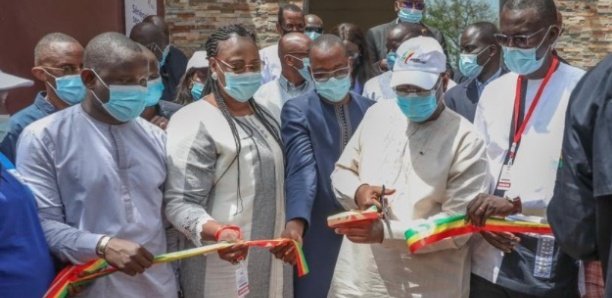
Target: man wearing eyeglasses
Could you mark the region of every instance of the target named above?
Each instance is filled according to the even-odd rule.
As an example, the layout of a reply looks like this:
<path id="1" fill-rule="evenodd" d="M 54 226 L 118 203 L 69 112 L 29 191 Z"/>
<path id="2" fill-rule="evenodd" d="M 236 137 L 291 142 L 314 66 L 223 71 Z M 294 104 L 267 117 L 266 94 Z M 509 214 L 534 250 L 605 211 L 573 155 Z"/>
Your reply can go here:
<path id="1" fill-rule="evenodd" d="M 446 72 L 446 57 L 439 43 L 433 37 L 416 37 L 404 42 L 397 51 L 398 55 L 390 83 L 396 94 L 395 100 L 379 102 L 369 110 L 339 159 L 331 177 L 337 200 L 346 210 L 355 209 L 364 210 L 376 206 L 384 218 L 335 229 L 336 233 L 346 236 L 343 241 L 335 270 L 329 297 L 411 297 L 415 298 L 468 297 L 470 270 L 468 236 L 448 238 L 410 254 L 403 234 L 410 228 L 428 223 L 432 219 L 462 214 L 472 197 L 485 189 L 487 182 L 487 165 L 484 140 L 468 121 L 446 107 L 443 102 L 444 87 L 448 82 Z"/>
<path id="2" fill-rule="evenodd" d="M 16 159 L 16 150 L 18 138 L 25 127 L 37 120 L 63 109 L 81 102 L 85 96 L 85 87 L 80 78 L 83 56 L 83 47 L 75 38 L 62 33 L 51 33 L 44 36 L 37 44 L 34 50 L 34 61 L 35 65 L 32 69 L 33 76 L 45 85 L 45 91 L 38 93 L 31 105 L 13 115 L 10 119 L 8 131 L 0 145 L 0 152 L 6 156 L 13 164 Z"/>
<path id="3" fill-rule="evenodd" d="M 497 42 L 494 35 L 499 33 L 496 25 L 488 22 L 478 22 L 467 27 L 464 31 L 460 38 L 461 52 L 459 62 L 459 69 L 462 74 L 467 80 L 452 88 L 445 94 L 445 102 L 447 106 L 470 121 L 474 120 L 477 105 L 481 94 L 485 86 L 507 72 L 502 63 L 502 51 L 501 47 Z"/>
<path id="4" fill-rule="evenodd" d="M 326 297 L 342 239 L 326 226 L 326 218 L 342 210 L 341 206 L 334 200 L 330 177 L 335 163 L 357 127 L 366 111 L 374 102 L 349 91 L 351 66 L 347 51 L 340 38 L 334 35 L 324 34 L 315 40 L 309 54 L 310 62 L 309 70 L 316 90 L 289 101 L 283 107 L 281 117 L 281 132 L 286 152 L 286 229 L 282 235 L 303 243 L 304 252 L 308 260 L 311 271 L 316 273 L 294 280 L 295 297 Z"/>
<path id="5" fill-rule="evenodd" d="M 318 16 L 314 14 L 309 14 L 304 17 L 305 21 L 305 28 L 304 33 L 313 41 L 324 33 L 324 25 L 322 19 Z"/>
<path id="6" fill-rule="evenodd" d="M 394 20 L 388 23 L 382 24 L 369 29 L 366 35 L 367 46 L 372 60 L 378 64 L 380 64 L 387 54 L 386 39 L 389 31 L 398 23 L 407 23 L 420 24 L 426 27 L 431 32 L 433 36 L 441 45 L 444 50 L 445 46 L 444 36 L 437 29 L 427 26 L 422 22 L 426 7 L 425 0 L 394 0 L 394 9 L 398 17 Z"/>
<path id="7" fill-rule="evenodd" d="M 300 33 L 288 33 L 282 37 L 279 43 L 279 55 L 282 59 L 281 61 L 282 71 L 279 78 L 265 84 L 260 87 L 253 97 L 259 103 L 269 110 L 280 123 L 280 115 L 283 105 L 291 99 L 298 97 L 315 89 L 309 71 L 309 60 L 308 55 L 312 40 L 304 34 Z"/>
<path id="8" fill-rule="evenodd" d="M 478 104 L 474 123 L 485 137 L 490 164 L 489 169 L 491 184 L 488 193 L 478 195 L 470 204 L 467 210 L 470 220 L 479 227 L 491 216 L 531 216 L 529 220 L 546 221 L 546 209 L 553 195 L 557 169 L 562 166 L 561 151 L 566 111 L 570 95 L 585 72 L 561 62 L 552 52 L 552 48 L 559 35 L 556 5 L 553 0 L 508 0 L 503 8 L 501 15 L 501 33 L 495 35 L 503 50 L 505 64 L 511 72 L 490 83 L 485 88 Z M 484 232 L 473 238 L 472 274 L 471 289 L 473 297 L 578 297 L 578 269 L 577 262 L 561 251 L 553 235 L 497 233 Z"/>
<path id="9" fill-rule="evenodd" d="M 304 16 L 301 8 L 293 4 L 287 4 L 280 7 L 278 13 L 278 17 L 276 27 L 277 33 L 282 37 L 288 33 L 295 32 L 304 33 L 305 24 L 304 20 Z M 263 79 L 263 84 L 274 80 L 280 76 L 282 68 L 278 50 L 278 43 L 260 50 L 260 58 L 263 64 L 263 69 L 262 73 Z"/>

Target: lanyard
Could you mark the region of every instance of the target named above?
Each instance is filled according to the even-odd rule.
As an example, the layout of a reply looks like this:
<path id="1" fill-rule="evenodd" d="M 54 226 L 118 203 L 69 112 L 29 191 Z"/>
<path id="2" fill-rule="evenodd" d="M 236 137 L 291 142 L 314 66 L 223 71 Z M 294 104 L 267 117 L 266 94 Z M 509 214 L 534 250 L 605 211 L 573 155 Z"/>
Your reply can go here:
<path id="1" fill-rule="evenodd" d="M 518 149 L 518 146 L 521 140 L 525 130 L 535 110 L 538 105 L 544 90 L 548 84 L 559 64 L 559 59 L 555 56 L 553 56 L 553 61 L 542 83 L 539 87 L 533 101 L 528 110 L 523 121 L 519 124 L 521 112 L 521 99 L 523 80 L 526 79 L 522 76 L 518 76 L 514 106 L 514 114 L 512 128 L 514 133 L 508 157 L 507 165 L 512 165 Z"/>

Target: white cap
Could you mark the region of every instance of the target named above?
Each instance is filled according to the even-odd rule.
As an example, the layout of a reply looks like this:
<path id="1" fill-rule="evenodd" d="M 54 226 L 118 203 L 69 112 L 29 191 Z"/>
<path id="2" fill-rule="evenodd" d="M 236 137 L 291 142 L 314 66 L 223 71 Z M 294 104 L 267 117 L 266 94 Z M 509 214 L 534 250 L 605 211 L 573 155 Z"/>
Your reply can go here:
<path id="1" fill-rule="evenodd" d="M 426 90 L 432 89 L 442 73 L 446 72 L 446 57 L 441 46 L 435 38 L 419 36 L 421 37 L 412 38 L 401 44 L 397 51 L 397 59 L 394 65 L 390 86 L 394 88 L 401 85 L 411 85 L 419 87 Z"/>
<path id="2" fill-rule="evenodd" d="M 0 71 L 0 91 L 8 90 L 23 87 L 29 87 L 33 85 L 33 81 L 23 78 L 6 73 Z"/>
<path id="3" fill-rule="evenodd" d="M 207 58 L 207 52 L 205 51 L 196 51 L 189 60 L 187 65 L 186 70 L 187 71 L 192 68 L 205 68 L 209 67 L 209 62 Z"/>

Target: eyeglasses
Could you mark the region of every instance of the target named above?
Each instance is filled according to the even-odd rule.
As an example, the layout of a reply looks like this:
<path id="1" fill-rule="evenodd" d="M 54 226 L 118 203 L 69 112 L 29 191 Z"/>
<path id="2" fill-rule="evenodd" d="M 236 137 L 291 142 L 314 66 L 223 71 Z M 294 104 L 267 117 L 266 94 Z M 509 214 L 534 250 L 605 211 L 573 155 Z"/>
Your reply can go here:
<path id="1" fill-rule="evenodd" d="M 327 72 L 313 72 L 312 75 L 314 79 L 315 80 L 322 83 L 327 81 L 332 78 L 342 79 L 349 75 L 351 70 L 350 66 L 347 66 L 333 71 Z"/>
<path id="2" fill-rule="evenodd" d="M 228 68 L 233 72 L 237 74 L 243 73 L 249 70 L 253 72 L 260 72 L 261 70 L 261 62 L 258 61 L 257 63 L 253 64 L 247 64 L 241 61 L 233 62 L 231 64 L 223 60 L 217 58 L 213 58 L 216 60 L 220 62 Z"/>
<path id="3" fill-rule="evenodd" d="M 428 90 L 418 89 L 407 88 L 403 88 L 402 89 L 400 85 L 401 90 L 395 89 L 394 90 L 397 95 L 401 97 L 412 96 L 410 95 L 422 96 L 426 96 L 430 95 L 438 90 L 441 84 L 441 80 L 438 80 L 432 89 Z"/>
<path id="4" fill-rule="evenodd" d="M 402 1 L 400 5 L 403 8 L 409 9 L 424 10 L 426 5 L 425 4 L 424 2 L 406 1 Z"/>
<path id="5" fill-rule="evenodd" d="M 304 31 L 307 32 L 315 32 L 321 34 L 323 33 L 323 28 L 319 27 L 305 27 Z"/>
<path id="6" fill-rule="evenodd" d="M 284 24 L 286 25 L 281 25 L 282 30 L 286 33 L 297 32 L 304 32 L 305 28 L 304 24 Z"/>
<path id="7" fill-rule="evenodd" d="M 51 70 L 59 72 L 61 72 L 60 76 L 73 75 L 78 74 L 81 72 L 82 68 L 81 66 L 69 65 L 64 65 L 58 68 L 56 67 L 45 66 L 40 67 L 46 70 Z"/>
<path id="8" fill-rule="evenodd" d="M 541 29 L 531 34 L 525 35 L 516 35 L 510 36 L 503 34 L 498 33 L 494 34 L 494 36 L 499 44 L 504 46 L 508 46 L 511 44 L 517 47 L 521 48 L 525 48 L 529 47 L 529 40 L 542 32 L 548 28 L 541 28 Z"/>

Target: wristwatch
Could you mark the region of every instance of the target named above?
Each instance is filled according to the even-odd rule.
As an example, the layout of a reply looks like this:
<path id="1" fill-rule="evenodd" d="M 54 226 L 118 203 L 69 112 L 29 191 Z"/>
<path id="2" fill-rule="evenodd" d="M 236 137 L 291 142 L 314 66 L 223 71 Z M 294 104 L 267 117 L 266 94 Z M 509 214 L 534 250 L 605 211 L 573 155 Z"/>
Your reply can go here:
<path id="1" fill-rule="evenodd" d="M 512 215 L 521 213 L 522 211 L 522 203 L 520 197 L 517 197 L 519 196 L 513 198 L 506 196 L 505 199 L 509 201 L 512 205 L 513 203 L 513 208 Z"/>
<path id="2" fill-rule="evenodd" d="M 105 250 L 109 242 L 112 238 L 113 237 L 107 236 L 105 235 L 99 240 L 96 246 L 96 253 L 99 257 L 104 258 L 105 254 Z"/>

